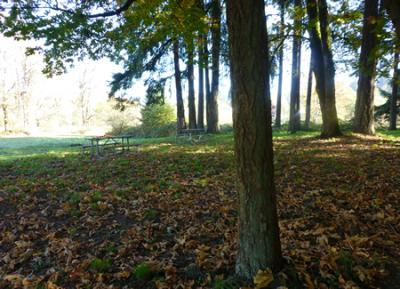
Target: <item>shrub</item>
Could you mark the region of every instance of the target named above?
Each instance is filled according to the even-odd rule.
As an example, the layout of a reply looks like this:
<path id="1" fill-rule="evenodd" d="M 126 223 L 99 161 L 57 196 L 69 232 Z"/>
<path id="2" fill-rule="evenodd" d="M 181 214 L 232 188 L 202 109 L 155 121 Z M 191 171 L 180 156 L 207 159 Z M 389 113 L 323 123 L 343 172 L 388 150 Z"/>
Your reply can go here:
<path id="1" fill-rule="evenodd" d="M 158 137 L 169 136 L 175 133 L 176 129 L 175 121 L 176 121 L 174 110 L 171 105 L 165 104 L 154 104 L 145 107 L 142 111 L 142 125 L 143 131 L 145 136 L 152 137 Z"/>
<path id="2" fill-rule="evenodd" d="M 111 102 L 112 107 L 108 107 L 104 113 L 105 123 L 111 127 L 110 133 L 114 135 L 118 135 L 125 134 L 130 128 L 138 126 L 139 122 L 140 114 L 140 110 L 139 105 L 135 104 L 126 104 L 123 110 L 120 109 L 117 102 Z"/>
<path id="3" fill-rule="evenodd" d="M 223 133 L 229 133 L 233 132 L 233 125 L 231 124 L 222 124 L 220 127 L 220 132 Z"/>
<path id="4" fill-rule="evenodd" d="M 141 113 L 142 117 L 142 124 L 133 126 L 128 123 L 125 116 L 121 115 L 119 120 L 118 116 L 114 116 L 113 121 L 109 121 L 109 124 L 113 127 L 109 134 L 116 135 L 132 135 L 139 138 L 142 137 L 163 137 L 175 135 L 176 131 L 176 120 L 175 113 L 173 107 L 168 104 L 153 104 L 149 105 L 142 109 Z"/>

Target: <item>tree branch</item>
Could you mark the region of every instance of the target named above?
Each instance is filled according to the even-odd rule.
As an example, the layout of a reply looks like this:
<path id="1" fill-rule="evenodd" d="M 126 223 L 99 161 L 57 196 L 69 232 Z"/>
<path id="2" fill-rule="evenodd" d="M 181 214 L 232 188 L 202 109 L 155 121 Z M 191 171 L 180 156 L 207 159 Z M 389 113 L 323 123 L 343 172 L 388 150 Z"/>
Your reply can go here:
<path id="1" fill-rule="evenodd" d="M 87 18 L 91 19 L 93 18 L 108 17 L 118 15 L 125 11 L 129 9 L 129 7 L 137 0 L 126 0 L 126 2 L 121 6 L 115 10 L 111 11 L 107 11 L 99 13 L 93 14 L 85 14 L 77 12 L 73 10 L 61 8 L 58 6 L 58 2 L 57 0 L 55 6 L 36 6 L 28 5 L 20 6 L 20 9 L 48 9 L 65 13 L 78 15 Z M 2 10 L 14 8 L 12 7 L 0 7 Z"/>

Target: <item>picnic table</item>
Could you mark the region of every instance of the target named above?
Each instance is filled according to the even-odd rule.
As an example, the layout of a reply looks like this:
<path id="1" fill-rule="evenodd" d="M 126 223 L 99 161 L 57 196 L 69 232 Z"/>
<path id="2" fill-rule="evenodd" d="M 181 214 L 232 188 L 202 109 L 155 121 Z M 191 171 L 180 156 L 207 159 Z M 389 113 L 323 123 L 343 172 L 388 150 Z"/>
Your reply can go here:
<path id="1" fill-rule="evenodd" d="M 123 152 L 125 151 L 129 151 L 132 146 L 138 147 L 138 144 L 133 144 L 130 140 L 135 137 L 132 135 L 120 135 L 116 136 L 108 135 L 98 136 L 87 138 L 90 144 L 88 145 L 84 145 L 83 148 L 84 150 L 88 148 L 90 149 L 90 153 L 92 157 L 102 155 L 106 150 L 114 152 L 117 152 L 118 149 Z"/>
<path id="2" fill-rule="evenodd" d="M 176 136 L 176 140 L 178 140 L 180 136 L 181 137 L 187 138 L 190 142 L 195 143 L 201 140 L 201 139 L 205 134 L 206 133 L 205 129 L 180 129 L 179 131 L 178 129 Z"/>

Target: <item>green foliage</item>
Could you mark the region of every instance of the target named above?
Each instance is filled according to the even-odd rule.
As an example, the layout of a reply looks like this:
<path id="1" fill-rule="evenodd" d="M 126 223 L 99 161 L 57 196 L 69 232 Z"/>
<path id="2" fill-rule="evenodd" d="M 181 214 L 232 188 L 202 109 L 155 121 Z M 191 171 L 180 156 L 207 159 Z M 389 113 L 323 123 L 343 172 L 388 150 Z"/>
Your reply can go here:
<path id="1" fill-rule="evenodd" d="M 110 260 L 96 258 L 91 261 L 89 266 L 90 268 L 91 269 L 97 272 L 105 272 L 109 270 L 111 268 L 112 264 Z"/>
<path id="2" fill-rule="evenodd" d="M 231 124 L 224 124 L 220 125 L 220 132 L 223 133 L 232 133 L 233 131 L 233 125 Z"/>
<path id="3" fill-rule="evenodd" d="M 215 280 L 213 287 L 215 289 L 237 289 L 241 287 L 236 280 L 232 279 L 233 278 L 229 278 L 225 280 Z"/>
<path id="4" fill-rule="evenodd" d="M 150 208 L 151 209 L 147 209 L 145 212 L 145 217 L 149 219 L 153 219 L 156 218 L 159 214 L 159 213 L 156 209 Z"/>
<path id="5" fill-rule="evenodd" d="M 141 112 L 142 118 L 142 124 L 133 126 L 128 124 L 128 120 L 123 117 L 120 121 L 117 114 L 113 119 L 111 123 L 113 127 L 109 133 L 113 135 L 131 135 L 142 138 L 143 137 L 162 137 L 171 136 L 175 135 L 176 131 L 176 118 L 174 110 L 169 104 L 154 104 L 144 107 Z"/>
<path id="6" fill-rule="evenodd" d="M 133 270 L 133 272 L 136 278 L 139 279 L 151 279 L 153 275 L 153 273 L 149 265 L 145 263 L 140 263 L 142 264 L 138 264 Z"/>
<path id="7" fill-rule="evenodd" d="M 158 136 L 168 136 L 173 134 L 176 130 L 176 125 L 175 123 L 176 119 L 175 115 L 174 110 L 170 105 L 166 104 L 163 105 L 159 104 L 154 104 L 145 107 L 142 111 L 142 126 L 145 136 L 153 137 Z"/>
<path id="8" fill-rule="evenodd" d="M 146 100 L 146 106 L 154 105 L 155 104 L 160 105 L 164 105 L 165 103 L 164 89 L 165 87 L 165 80 L 157 81 L 151 79 L 146 82 L 147 86 L 146 95 L 147 102 Z"/>
<path id="9" fill-rule="evenodd" d="M 69 229 L 68 228 L 68 233 L 71 237 L 75 235 L 76 235 L 77 231 L 78 231 L 77 228 L 73 227 Z"/>
<path id="10" fill-rule="evenodd" d="M 98 191 L 97 191 L 95 192 L 94 192 L 90 199 L 91 199 L 91 202 L 96 203 L 102 200 L 102 193 Z"/>
<path id="11" fill-rule="evenodd" d="M 341 251 L 340 254 L 340 256 L 337 261 L 338 266 L 340 271 L 347 277 L 351 277 L 353 273 L 353 268 L 355 265 L 351 255 L 350 252 L 346 251 Z"/>
<path id="12" fill-rule="evenodd" d="M 400 130 L 380 130 L 379 132 L 378 130 L 378 135 L 387 139 L 393 140 L 397 140 L 400 139 Z"/>
<path id="13" fill-rule="evenodd" d="M 96 60 L 102 57 L 107 57 L 116 63 L 124 65 L 124 71 L 113 76 L 110 95 L 114 96 L 117 91 L 131 87 L 133 79 L 140 78 L 144 72 L 159 72 L 165 69 L 164 57 L 168 57 L 171 45 L 173 39 L 180 38 L 188 42 L 197 40 L 198 33 L 205 33 L 209 27 L 209 21 L 203 8 L 198 5 L 193 1 L 136 1 L 123 13 L 119 13 L 113 17 L 86 17 L 95 12 L 115 11 L 121 5 L 121 1 L 105 1 L 101 0 L 87 1 L 66 1 L 63 5 L 61 10 L 57 1 L 33 0 L 23 0 L 7 3 L 1 6 L 7 12 L 1 15 L 0 22 L 0 31 L 8 37 L 24 40 L 32 39 L 45 40 L 45 46 L 28 48 L 27 53 L 31 55 L 38 52 L 43 54 L 46 65 L 44 72 L 49 75 L 64 73 L 76 61 L 87 57 Z M 42 8 L 32 10 L 33 6 Z"/>
<path id="14" fill-rule="evenodd" d="M 81 194 L 78 192 L 74 192 L 69 198 L 69 202 L 71 205 L 75 205 L 75 206 L 79 204 L 81 200 Z"/>
<path id="15" fill-rule="evenodd" d="M 47 287 L 45 284 L 41 283 L 37 285 L 36 285 L 35 289 L 46 289 Z"/>
<path id="16" fill-rule="evenodd" d="M 392 93 L 380 88 L 379 90 L 381 94 L 386 100 L 383 104 L 379 106 L 375 106 L 375 118 L 377 119 L 382 118 L 386 120 L 389 119 L 390 115 L 390 100 Z M 398 115 L 400 115 L 400 103 L 398 103 L 397 106 Z M 397 100 L 400 100 L 400 90 L 399 93 L 397 97 Z"/>

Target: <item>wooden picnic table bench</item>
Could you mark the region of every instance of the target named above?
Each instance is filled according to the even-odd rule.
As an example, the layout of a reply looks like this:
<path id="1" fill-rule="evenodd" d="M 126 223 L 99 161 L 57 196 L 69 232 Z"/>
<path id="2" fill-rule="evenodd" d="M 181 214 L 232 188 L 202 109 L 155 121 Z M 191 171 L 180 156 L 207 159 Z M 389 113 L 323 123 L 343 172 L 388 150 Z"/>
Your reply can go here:
<path id="1" fill-rule="evenodd" d="M 183 137 L 187 138 L 190 142 L 196 142 L 200 141 L 203 136 L 204 136 L 206 132 L 205 129 L 179 129 L 181 130 L 177 130 L 176 138 L 178 141 L 179 137 Z"/>
<path id="2" fill-rule="evenodd" d="M 92 157 L 94 156 L 98 156 L 104 153 L 108 148 L 115 153 L 120 148 L 122 152 L 129 151 L 132 146 L 138 147 L 138 144 L 133 144 L 130 140 L 136 136 L 130 135 L 121 135 L 117 136 L 105 135 L 101 136 L 92 137 L 87 139 L 90 144 L 81 146 L 83 150 L 90 149 L 90 153 Z"/>

